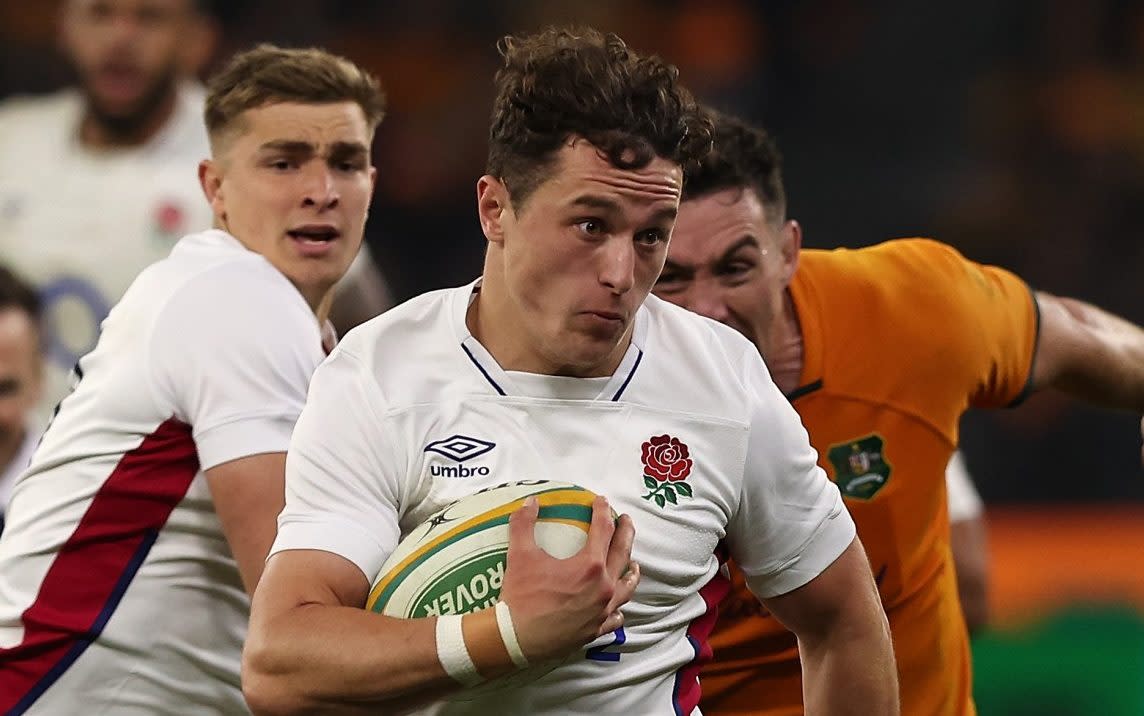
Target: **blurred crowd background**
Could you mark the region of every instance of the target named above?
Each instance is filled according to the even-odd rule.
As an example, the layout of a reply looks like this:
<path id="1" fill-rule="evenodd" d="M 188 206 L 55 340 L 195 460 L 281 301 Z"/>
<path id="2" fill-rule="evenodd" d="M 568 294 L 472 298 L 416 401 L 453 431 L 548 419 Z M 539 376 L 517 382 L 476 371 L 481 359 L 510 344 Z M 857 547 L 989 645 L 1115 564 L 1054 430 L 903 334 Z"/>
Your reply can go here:
<path id="1" fill-rule="evenodd" d="M 374 146 L 380 180 L 366 236 L 396 298 L 467 281 L 479 273 L 484 241 L 474 216 L 475 182 L 482 172 L 498 37 L 555 23 L 582 23 L 617 32 L 638 49 L 658 52 L 676 63 L 698 97 L 762 123 L 776 136 L 785 156 L 791 214 L 802 222 L 808 247 L 862 246 L 901 236 L 931 236 L 953 245 L 971 258 L 1013 269 L 1035 287 L 1091 301 L 1140 324 L 1144 317 L 1144 0 L 954 0 L 861 2 L 857 0 L 501 0 L 218 0 L 212 8 L 222 33 L 213 68 L 234 51 L 260 41 L 328 47 L 376 71 L 389 94 L 390 110 Z M 1092 692 L 1127 694 L 1114 703 L 1046 697 L 1051 706 L 1007 698 L 1024 683 L 1010 674 L 1003 685 L 979 670 L 983 714 L 1144 713 L 1144 476 L 1140 463 L 1139 417 L 1085 408 L 1049 393 L 1011 411 L 968 414 L 962 426 L 967 463 L 988 506 L 1001 621 L 1017 642 L 998 632 L 977 641 L 979 661 L 1005 660 L 1035 637 L 1081 646 L 1080 671 L 1127 674 L 1121 685 L 1093 687 Z M 56 1 L 0 0 L 0 96 L 51 91 L 73 80 L 56 47 Z M 1059 684 L 1072 662 L 1063 656 L 1029 672 Z M 1104 611 L 1075 627 L 1077 600 L 1125 605 Z M 1082 648 L 1104 625 L 1112 640 Z M 1086 570 L 1075 571 L 1065 552 L 1079 557 Z"/>

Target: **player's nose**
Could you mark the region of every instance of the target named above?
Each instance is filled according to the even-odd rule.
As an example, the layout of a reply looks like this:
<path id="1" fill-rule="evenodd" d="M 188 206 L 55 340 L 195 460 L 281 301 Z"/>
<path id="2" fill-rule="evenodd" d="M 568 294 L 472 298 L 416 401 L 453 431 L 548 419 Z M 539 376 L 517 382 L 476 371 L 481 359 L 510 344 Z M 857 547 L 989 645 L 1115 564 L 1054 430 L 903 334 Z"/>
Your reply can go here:
<path id="1" fill-rule="evenodd" d="M 317 164 L 306 169 L 303 181 L 303 205 L 308 206 L 315 206 L 321 209 L 332 208 L 337 205 L 339 198 L 337 187 L 332 171 L 325 164 Z"/>
<path id="2" fill-rule="evenodd" d="M 631 238 L 618 235 L 605 241 L 600 249 L 599 282 L 618 294 L 622 294 L 632 289 L 635 282 L 635 266 L 636 260 L 634 243 Z"/>

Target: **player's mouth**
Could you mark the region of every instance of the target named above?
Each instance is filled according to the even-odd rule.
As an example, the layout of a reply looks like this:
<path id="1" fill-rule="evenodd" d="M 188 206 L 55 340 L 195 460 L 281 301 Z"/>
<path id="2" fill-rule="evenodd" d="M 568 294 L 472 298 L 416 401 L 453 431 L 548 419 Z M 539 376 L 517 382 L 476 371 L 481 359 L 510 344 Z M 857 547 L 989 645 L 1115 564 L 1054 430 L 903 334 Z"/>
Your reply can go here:
<path id="1" fill-rule="evenodd" d="M 595 334 L 599 337 L 610 338 L 626 328 L 626 320 L 623 314 L 617 312 L 604 310 L 588 310 L 580 312 L 581 320 L 590 333 Z"/>
<path id="2" fill-rule="evenodd" d="M 329 252 L 341 234 L 334 226 L 326 224 L 308 224 L 286 231 L 287 235 L 304 256 L 322 256 Z"/>
<path id="3" fill-rule="evenodd" d="M 127 62 L 108 62 L 100 66 L 92 78 L 93 87 L 98 95 L 106 101 L 118 103 L 126 103 L 135 101 L 145 90 L 147 81 L 145 76 L 135 64 Z"/>

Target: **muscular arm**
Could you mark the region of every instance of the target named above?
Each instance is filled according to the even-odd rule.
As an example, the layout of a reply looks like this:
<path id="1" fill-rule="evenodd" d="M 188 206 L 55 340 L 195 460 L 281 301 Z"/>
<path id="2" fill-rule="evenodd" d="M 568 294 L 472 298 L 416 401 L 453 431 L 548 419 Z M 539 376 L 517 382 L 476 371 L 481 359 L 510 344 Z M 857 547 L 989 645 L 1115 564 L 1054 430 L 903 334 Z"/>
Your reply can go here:
<path id="1" fill-rule="evenodd" d="M 364 575 L 350 562 L 332 553 L 301 550 L 278 553 L 269 560 L 263 581 L 254 597 L 249 635 L 244 651 L 243 691 L 253 711 L 259 714 L 376 712 L 378 702 L 412 696 L 429 688 L 443 694 L 458 687 L 443 670 L 435 650 L 435 619 L 400 620 L 362 610 L 370 586 Z M 466 617 L 466 627 L 480 631 L 497 628 L 491 610 Z M 484 663 L 490 677 L 512 667 L 506 651 L 501 657 Z"/>
<path id="2" fill-rule="evenodd" d="M 439 698 L 458 687 L 440 665 L 436 648 L 436 618 L 397 619 L 363 610 L 370 583 L 356 565 L 332 553 L 315 550 L 290 550 L 273 555 L 255 594 L 243 662 L 243 691 L 256 714 L 377 713 L 380 705 L 403 708 Z M 532 536 L 538 512 L 536 501 L 513 514 L 510 523 L 509 557 L 501 597 L 509 606 L 522 650 L 533 663 L 564 655 L 623 624 L 619 608 L 631 598 L 639 577 L 638 566 L 627 573 L 634 530 L 629 516 L 614 525 L 606 501 L 598 497 L 586 546 L 576 556 L 558 561 L 536 546 Z M 482 676 L 493 679 L 516 669 L 501 639 L 493 609 L 487 609 L 463 617 L 464 644 Z"/>
<path id="3" fill-rule="evenodd" d="M 1036 292 L 1040 314 L 1040 335 L 1033 367 L 1033 384 L 1035 388 L 1055 387 L 1082 399 L 1110 407 L 1144 411 L 1144 330 L 1128 321 L 1082 301 Z"/>
<path id="4" fill-rule="evenodd" d="M 284 488 L 285 452 L 254 455 L 237 459 L 208 469 L 205 474 L 219 520 L 240 572 L 247 593 L 253 595 L 276 532 L 276 519 L 284 504 Z"/>
<path id="5" fill-rule="evenodd" d="M 800 655 L 803 666 L 804 701 L 809 716 L 894 716 L 899 713 L 898 679 L 888 624 L 860 541 L 856 537 L 836 561 L 809 583 L 784 595 L 763 600 L 765 607 L 798 637 Z"/>

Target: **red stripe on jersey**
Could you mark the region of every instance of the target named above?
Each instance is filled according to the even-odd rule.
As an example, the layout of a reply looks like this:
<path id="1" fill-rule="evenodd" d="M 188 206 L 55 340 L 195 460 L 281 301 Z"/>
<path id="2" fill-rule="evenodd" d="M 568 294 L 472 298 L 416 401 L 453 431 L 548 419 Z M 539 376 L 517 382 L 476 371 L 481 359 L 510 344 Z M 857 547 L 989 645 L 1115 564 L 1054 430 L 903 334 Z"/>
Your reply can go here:
<path id="1" fill-rule="evenodd" d="M 35 600 L 22 615 L 25 631 L 23 641 L 15 647 L 0 650 L 0 713 L 11 715 L 23 713 L 99 636 L 176 505 L 183 499 L 200 466 L 189 426 L 172 418 L 163 423 L 137 447 L 124 455 L 94 497 L 75 530 L 60 549 L 45 576 Z"/>
<path id="2" fill-rule="evenodd" d="M 727 569 L 728 552 L 721 541 L 717 546 L 715 552 L 719 567 L 714 575 L 698 592 L 706 606 L 705 612 L 690 623 L 687 630 L 687 638 L 695 651 L 695 657 L 677 671 L 673 696 L 673 704 L 676 716 L 689 716 L 699 704 L 701 693 L 699 674 L 703 665 L 712 659 L 713 652 L 709 639 L 718 618 L 718 606 L 730 591 L 731 583 Z"/>

